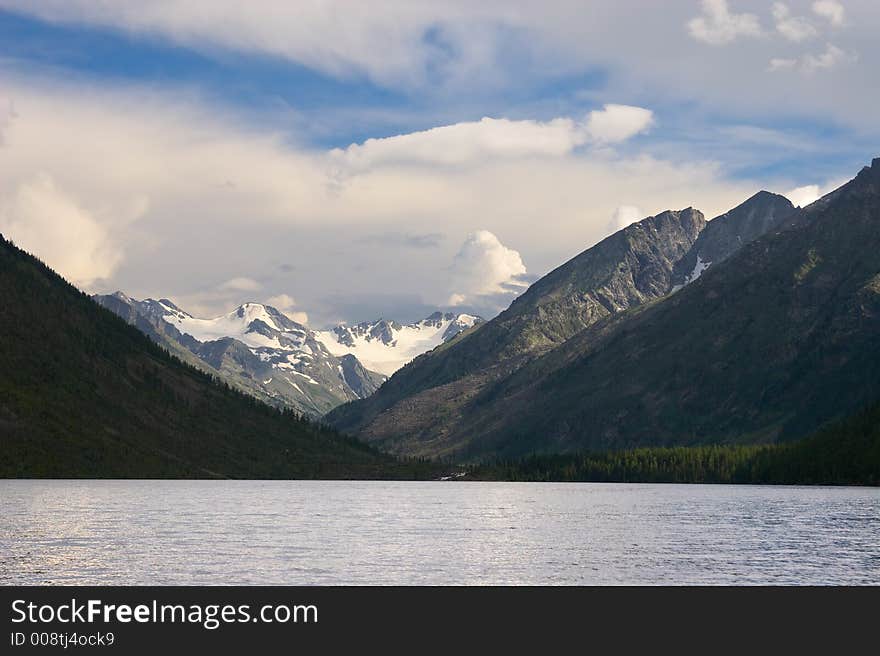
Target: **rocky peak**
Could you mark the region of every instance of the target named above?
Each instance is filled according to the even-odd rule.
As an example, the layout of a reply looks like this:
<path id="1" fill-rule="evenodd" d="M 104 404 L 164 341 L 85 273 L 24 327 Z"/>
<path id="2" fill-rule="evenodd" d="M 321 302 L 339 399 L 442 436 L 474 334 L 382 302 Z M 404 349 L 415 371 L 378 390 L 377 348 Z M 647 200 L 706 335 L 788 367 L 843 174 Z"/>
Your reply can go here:
<path id="1" fill-rule="evenodd" d="M 753 241 L 776 227 L 796 210 L 793 204 L 785 197 L 765 191 L 760 191 L 736 207 L 706 223 L 690 250 L 675 265 L 671 282 L 671 290 L 674 291 L 695 280 L 711 266 L 720 263 L 745 245 Z"/>

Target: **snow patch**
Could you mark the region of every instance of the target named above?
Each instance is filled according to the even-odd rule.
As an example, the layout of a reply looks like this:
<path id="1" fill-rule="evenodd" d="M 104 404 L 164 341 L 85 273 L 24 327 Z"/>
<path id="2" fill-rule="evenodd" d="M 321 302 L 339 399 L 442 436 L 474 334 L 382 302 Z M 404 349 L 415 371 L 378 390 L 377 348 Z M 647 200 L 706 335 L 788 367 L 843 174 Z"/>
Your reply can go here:
<path id="1" fill-rule="evenodd" d="M 694 268 L 692 272 L 688 277 L 686 284 L 694 281 L 698 279 L 702 274 L 706 270 L 707 270 L 712 263 L 710 262 L 703 262 L 700 256 L 697 254 L 697 260 Z"/>
<path id="2" fill-rule="evenodd" d="M 696 280 L 711 266 L 712 262 L 704 262 L 701 257 L 697 254 L 697 260 L 693 270 L 690 274 L 686 276 L 684 282 L 681 284 L 676 284 L 671 288 L 670 293 L 674 293 L 678 291 L 688 284 L 692 283 Z"/>
<path id="3" fill-rule="evenodd" d="M 318 385 L 320 384 L 312 378 L 308 375 L 298 371 L 294 370 L 291 372 L 295 375 L 300 376 L 306 379 L 306 383 L 307 382 L 311 384 Z"/>
<path id="4" fill-rule="evenodd" d="M 372 323 L 359 324 L 352 328 L 338 326 L 335 330 L 315 331 L 315 338 L 333 355 L 339 357 L 348 354 L 354 355 L 367 369 L 389 376 L 416 357 L 443 344 L 448 330 L 454 324 L 464 330 L 481 321 L 479 317 L 465 314 L 454 315 L 438 313 L 421 321 L 407 325 L 379 321 Z"/>

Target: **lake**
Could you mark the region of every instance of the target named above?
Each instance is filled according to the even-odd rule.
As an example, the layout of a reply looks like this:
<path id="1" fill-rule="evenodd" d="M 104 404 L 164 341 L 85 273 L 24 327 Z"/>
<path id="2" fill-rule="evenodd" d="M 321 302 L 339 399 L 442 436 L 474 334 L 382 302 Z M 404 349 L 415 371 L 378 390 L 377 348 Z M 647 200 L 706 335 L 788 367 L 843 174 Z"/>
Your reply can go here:
<path id="1" fill-rule="evenodd" d="M 255 481 L 18 481 L 0 480 L 0 584 L 427 584 L 880 584 L 880 489 L 862 488 L 556 483 Z"/>

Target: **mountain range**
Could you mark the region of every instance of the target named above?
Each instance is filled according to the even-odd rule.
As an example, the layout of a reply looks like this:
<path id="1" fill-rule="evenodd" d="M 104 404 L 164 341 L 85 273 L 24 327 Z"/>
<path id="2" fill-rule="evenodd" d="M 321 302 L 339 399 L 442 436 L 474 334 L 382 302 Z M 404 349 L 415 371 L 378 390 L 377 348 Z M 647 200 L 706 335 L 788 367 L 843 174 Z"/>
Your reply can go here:
<path id="1" fill-rule="evenodd" d="M 541 278 L 494 319 L 438 313 L 411 325 L 382 320 L 315 331 L 264 304 L 247 303 L 220 317 L 197 319 L 167 299 L 138 301 L 120 293 L 90 299 L 41 263 L 0 236 L 0 336 L 0 476 L 281 477 L 411 477 L 437 474 L 425 458 L 503 464 L 500 470 L 535 477 L 589 476 L 632 460 L 650 481 L 660 455 L 677 480 L 699 480 L 686 471 L 689 463 L 737 481 L 877 481 L 876 415 L 880 400 L 880 158 L 849 182 L 805 208 L 796 208 L 784 197 L 763 191 L 709 222 L 694 208 L 662 212 L 618 231 Z M 534 459 L 524 468 L 508 464 L 528 454 L 558 455 L 561 459 Z M 330 409 L 320 424 L 303 417 Z M 619 454 L 583 460 L 583 451 Z M 642 447 L 704 447 L 653 452 Z"/>
<path id="2" fill-rule="evenodd" d="M 414 357 L 453 338 L 460 332 L 482 321 L 477 316 L 436 313 L 421 321 L 406 325 L 383 319 L 350 327 L 340 325 L 326 331 L 316 331 L 291 319 L 274 307 L 258 303 L 245 303 L 227 314 L 208 319 L 196 318 L 167 299 L 136 300 L 121 292 L 108 295 L 94 295 L 94 300 L 135 326 L 180 359 L 269 404 L 290 408 L 312 417 L 319 417 L 341 403 L 369 396 L 395 371 Z"/>
<path id="3" fill-rule="evenodd" d="M 708 222 L 694 208 L 661 213 L 620 230 L 537 281 L 501 315 L 404 366 L 371 396 L 336 408 L 325 417 L 332 425 L 395 453 L 475 460 L 503 456 L 645 446 L 772 442 L 796 439 L 880 397 L 880 160 L 876 160 L 852 181 L 806 208 L 796 208 L 784 197 L 762 191 L 730 211 Z"/>

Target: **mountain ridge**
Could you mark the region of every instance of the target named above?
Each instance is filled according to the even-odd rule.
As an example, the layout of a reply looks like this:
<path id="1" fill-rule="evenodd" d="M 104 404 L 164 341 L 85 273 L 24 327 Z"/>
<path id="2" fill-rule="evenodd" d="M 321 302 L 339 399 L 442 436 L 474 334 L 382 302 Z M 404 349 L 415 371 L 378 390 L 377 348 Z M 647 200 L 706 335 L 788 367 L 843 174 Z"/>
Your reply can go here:
<path id="1" fill-rule="evenodd" d="M 709 221 L 698 237 L 689 253 L 676 263 L 674 268 L 671 291 L 675 291 L 697 278 L 713 264 L 718 264 L 746 244 L 775 228 L 788 216 L 794 212 L 795 206 L 783 196 L 766 191 L 760 191 L 739 205 L 724 214 Z"/>
<path id="2" fill-rule="evenodd" d="M 876 160 L 847 185 L 794 214 L 677 293 L 598 322 L 540 359 L 531 362 L 472 401 L 466 419 L 468 431 L 449 432 L 444 441 L 470 457 L 492 454 L 520 455 L 531 452 L 571 452 L 576 450 L 724 443 L 759 443 L 798 439 L 880 397 L 880 161 Z"/>
<path id="3" fill-rule="evenodd" d="M 454 420 L 463 405 L 469 402 L 487 385 L 510 374 L 526 362 L 555 347 L 599 318 L 629 306 L 666 293 L 671 285 L 673 266 L 691 247 L 706 223 L 704 216 L 692 207 L 648 217 L 613 234 L 556 268 L 531 286 L 497 317 L 473 329 L 451 344 L 442 346 L 412 362 L 386 381 L 380 392 L 359 403 L 346 405 L 331 411 L 326 418 L 332 425 L 384 444 L 381 433 L 404 431 L 417 433 L 420 440 L 433 440 L 432 430 L 442 439 L 444 427 L 435 427 L 434 417 L 441 415 L 441 422 Z M 408 397 L 412 402 L 401 412 L 393 412 L 376 431 L 361 429 Z"/>
<path id="4" fill-rule="evenodd" d="M 687 396 L 673 402 L 667 377 L 680 383 L 680 371 L 689 369 L 680 361 L 689 357 L 708 361 L 713 332 L 695 332 L 687 325 L 699 322 L 702 312 L 694 307 L 674 321 L 661 322 L 663 335 L 649 326 L 672 309 L 706 292 L 706 279 L 713 280 L 722 272 L 741 267 L 746 278 L 755 264 L 749 258 L 772 236 L 785 243 L 791 234 L 811 223 L 809 217 L 848 194 L 847 190 L 838 190 L 807 207 L 796 211 L 786 198 L 763 192 L 704 225 L 685 251 L 673 263 L 664 292 L 596 318 L 580 330 L 495 377 L 483 372 L 484 380 L 467 385 L 467 376 L 437 376 L 432 373 L 444 365 L 433 353 L 391 379 L 371 398 L 335 409 L 327 417 L 331 424 L 396 453 L 477 458 L 499 454 L 512 457 L 533 452 L 568 452 L 586 448 L 624 448 L 670 444 L 705 443 L 735 439 L 750 442 L 802 436 L 839 412 L 853 408 L 851 403 L 832 404 L 815 401 L 815 408 L 794 417 L 791 400 L 788 416 L 769 417 L 769 410 L 759 404 L 753 421 L 731 421 L 724 413 L 745 412 L 718 402 L 721 412 L 700 405 L 701 393 L 686 381 L 675 388 Z M 761 323 L 764 307 L 749 308 L 710 329 L 722 336 L 750 321 Z M 713 243 L 722 257 L 682 285 L 681 272 L 692 271 L 704 247 Z M 707 306 L 733 304 L 744 291 L 730 289 L 699 301 Z M 558 294 L 558 273 L 552 272 L 511 305 L 511 310 L 544 285 Z M 787 280 L 795 286 L 818 265 L 810 260 L 807 247 L 801 273 Z M 677 344 L 677 359 L 665 356 L 664 366 L 654 365 L 654 353 L 665 354 L 664 342 Z M 458 344 L 459 350 L 483 331 L 499 328 L 492 321 Z M 632 333 L 653 336 L 649 345 L 631 342 Z M 753 373 L 737 379 L 739 384 L 760 386 Z M 678 417 L 677 403 L 691 403 L 687 418 Z M 785 286 L 766 281 L 766 289 L 787 294 Z M 719 430 L 712 434 L 708 422 L 699 423 L 700 416 L 711 417 Z M 623 239 L 628 228 L 596 245 Z M 861 402 L 872 401 L 870 389 L 856 395 Z M 724 366 L 737 368 L 735 351 Z M 687 334 L 694 344 L 680 343 L 681 332 Z M 866 179 L 874 168 L 868 167 L 856 179 Z M 483 357 L 488 360 L 498 352 L 489 347 Z M 713 377 L 713 385 L 724 387 L 724 378 Z M 862 241 L 871 244 L 874 236 L 869 230 Z M 809 314 L 809 305 L 805 303 L 796 311 Z M 803 366 L 816 368 L 806 355 Z M 759 288 L 747 288 L 747 294 L 759 294 Z M 641 384 L 650 374 L 653 385 Z M 742 240 L 728 239 L 739 231 Z M 755 358 L 753 353 L 743 353 L 745 359 Z M 620 345 L 630 343 L 630 352 Z"/>

